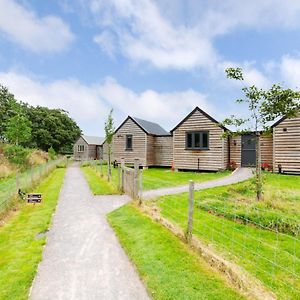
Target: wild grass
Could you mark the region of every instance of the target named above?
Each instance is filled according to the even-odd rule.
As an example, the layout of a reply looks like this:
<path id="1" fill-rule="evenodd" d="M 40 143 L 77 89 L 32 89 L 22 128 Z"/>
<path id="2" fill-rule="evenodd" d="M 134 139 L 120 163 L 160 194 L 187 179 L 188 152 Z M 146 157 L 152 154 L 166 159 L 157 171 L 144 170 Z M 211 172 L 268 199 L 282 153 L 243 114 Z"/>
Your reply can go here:
<path id="1" fill-rule="evenodd" d="M 263 201 L 257 203 L 251 182 L 249 181 L 225 187 L 219 187 L 203 191 L 195 192 L 194 223 L 194 234 L 208 245 L 220 253 L 227 259 L 235 262 L 261 281 L 267 287 L 276 294 L 279 299 L 300 299 L 300 241 L 299 236 L 294 236 L 296 232 L 288 232 L 291 234 L 277 233 L 280 227 L 282 231 L 288 228 L 292 231 L 299 226 L 299 194 L 300 188 L 299 183 L 299 177 L 273 174 L 265 174 L 265 192 Z M 187 226 L 188 206 L 188 193 L 162 197 L 156 202 L 163 216 L 175 223 L 185 230 Z M 294 222 L 292 226 L 287 225 L 286 220 Z"/>
<path id="2" fill-rule="evenodd" d="M 161 225 L 154 222 L 131 205 L 127 205 L 109 214 L 108 219 L 115 231 L 123 247 L 135 265 L 141 277 L 146 284 L 149 292 L 153 299 L 196 299 L 243 299 L 243 297 L 231 287 L 226 282 L 220 275 L 216 273 L 201 259 L 195 255 L 177 238 Z"/>
<path id="3" fill-rule="evenodd" d="M 90 188 L 92 191 L 94 195 L 104 195 L 117 194 L 121 194 L 118 190 L 117 186 L 114 181 L 110 182 L 109 183 L 105 177 L 100 175 L 95 169 L 90 166 L 84 166 L 86 167 L 81 167 L 81 169 L 88 183 Z"/>
<path id="4" fill-rule="evenodd" d="M 0 227 L 0 300 L 28 299 L 29 290 L 36 273 L 37 268 L 42 256 L 43 247 L 46 241 L 45 237 L 37 238 L 37 234 L 44 232 L 48 229 L 53 213 L 55 209 L 65 173 L 65 169 L 56 169 L 34 190 L 43 194 L 43 199 L 42 203 L 37 205 L 27 204 L 22 207 L 14 216 L 12 216 L 4 226 Z"/>
<path id="5" fill-rule="evenodd" d="M 300 234 L 300 176 L 294 176 L 264 173 L 264 192 L 262 201 L 257 201 L 255 197 L 254 183 L 250 180 L 244 182 L 229 186 L 218 187 L 202 191 L 196 192 L 197 199 L 199 199 L 198 206 L 203 209 L 225 217 L 229 219 L 237 219 L 241 222 L 251 221 L 272 230 L 277 230 L 281 232 L 291 234 L 296 236 Z"/>

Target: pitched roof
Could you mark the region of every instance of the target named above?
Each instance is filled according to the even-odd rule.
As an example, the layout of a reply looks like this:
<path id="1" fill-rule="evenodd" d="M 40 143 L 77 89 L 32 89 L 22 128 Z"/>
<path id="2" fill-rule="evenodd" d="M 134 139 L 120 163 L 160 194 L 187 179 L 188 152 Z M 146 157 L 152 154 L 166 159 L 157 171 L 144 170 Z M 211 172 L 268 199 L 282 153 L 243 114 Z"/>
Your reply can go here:
<path id="1" fill-rule="evenodd" d="M 139 118 L 133 117 L 132 117 L 136 122 L 141 127 L 149 134 L 154 135 L 170 135 L 170 133 L 168 132 L 159 125 L 159 124 L 145 120 Z"/>
<path id="2" fill-rule="evenodd" d="M 191 112 L 179 123 L 171 130 L 171 133 L 175 130 L 184 122 L 193 114 L 197 111 L 198 111 L 210 120 L 218 125 L 218 126 L 227 131 L 228 129 L 224 126 L 222 125 L 216 120 L 204 111 L 197 106 L 198 107 L 194 107 L 196 108 Z"/>
<path id="3" fill-rule="evenodd" d="M 128 119 L 130 119 L 147 134 L 151 135 L 162 136 L 166 135 L 167 136 L 171 135 L 171 134 L 161 127 L 159 124 L 141 119 L 134 117 L 128 116 L 122 123 L 115 131 L 115 133 L 125 124 Z"/>
<path id="4" fill-rule="evenodd" d="M 88 144 L 93 145 L 101 145 L 103 143 L 104 139 L 103 137 L 99 137 L 93 136 L 82 135 L 82 137 Z"/>

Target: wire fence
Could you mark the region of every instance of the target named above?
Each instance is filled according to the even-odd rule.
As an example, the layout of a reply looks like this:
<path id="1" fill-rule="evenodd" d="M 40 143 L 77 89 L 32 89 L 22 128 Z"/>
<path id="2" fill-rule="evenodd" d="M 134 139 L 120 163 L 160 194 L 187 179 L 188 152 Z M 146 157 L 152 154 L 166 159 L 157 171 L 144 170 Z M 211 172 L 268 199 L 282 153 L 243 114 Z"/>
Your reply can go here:
<path id="1" fill-rule="evenodd" d="M 66 159 L 62 158 L 54 160 L 29 169 L 23 172 L 18 172 L 15 176 L 0 180 L 0 214 L 4 213 L 10 205 L 12 200 L 19 196 L 22 193 L 27 192 L 35 186 L 41 179 L 52 171 L 57 165 L 61 163 Z"/>
<path id="2" fill-rule="evenodd" d="M 129 196 L 134 199 L 138 199 L 141 195 L 142 191 L 142 170 L 139 169 L 139 160 L 135 159 L 133 166 L 133 168 L 125 165 L 125 160 L 122 158 L 120 163 L 111 164 L 111 170 L 112 172 L 110 180 L 121 192 L 123 192 Z M 90 166 L 98 174 L 102 177 L 107 178 L 109 177 L 108 172 L 108 162 L 104 160 L 93 160 L 89 161 L 86 161 L 81 164 L 83 166 Z"/>
<path id="3" fill-rule="evenodd" d="M 280 299 L 300 299 L 300 246 L 299 231 L 289 234 L 279 231 L 279 225 L 275 223 L 268 227 L 256 220 L 263 220 L 264 216 L 268 211 L 263 209 L 258 209 L 255 214 L 261 214 L 260 218 L 251 219 L 251 207 L 244 205 L 244 214 L 241 214 L 241 209 L 240 204 L 234 201 L 227 205 L 229 199 L 221 196 L 213 196 L 202 191 L 193 200 L 193 186 L 191 186 L 190 196 L 183 199 L 182 195 L 170 196 L 159 198 L 153 202 L 153 200 L 142 202 L 146 206 L 155 206 L 162 216 L 183 229 L 187 234 L 189 240 L 189 235 L 197 238 L 207 246 L 227 260 L 233 262 L 241 267 L 258 280 L 271 291 Z M 223 201 L 223 206 L 214 205 L 214 200 Z M 282 219 L 282 215 L 278 215 L 278 220 Z M 292 222 L 297 222 L 297 218 Z M 235 210 L 234 205 L 238 206 Z"/>

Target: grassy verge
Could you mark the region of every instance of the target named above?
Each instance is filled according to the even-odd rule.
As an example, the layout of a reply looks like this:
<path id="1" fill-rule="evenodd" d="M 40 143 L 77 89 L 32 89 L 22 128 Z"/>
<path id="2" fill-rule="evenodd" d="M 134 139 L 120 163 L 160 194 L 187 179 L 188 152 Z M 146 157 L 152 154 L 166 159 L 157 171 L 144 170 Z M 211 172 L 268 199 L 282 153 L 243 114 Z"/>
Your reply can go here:
<path id="1" fill-rule="evenodd" d="M 55 209 L 65 173 L 65 169 L 56 169 L 39 185 L 35 191 L 43 194 L 43 203 L 34 206 L 29 204 L 23 206 L 13 217 L 9 219 L 9 222 L 0 228 L 0 300 L 28 299 L 28 295 L 31 284 L 42 256 L 43 246 L 46 240 L 45 237 L 36 239 L 37 234 L 46 231 L 51 221 L 52 215 Z"/>
<path id="2" fill-rule="evenodd" d="M 174 172 L 170 170 L 172 169 L 166 168 L 150 168 L 143 171 L 143 189 L 146 190 L 158 189 L 160 188 L 178 186 L 183 185 L 187 185 L 189 182 L 189 180 L 193 180 L 198 183 L 211 180 L 220 178 L 229 175 L 231 172 L 227 171 L 213 173 L 205 172 L 201 173 L 195 172 Z M 112 168 L 112 180 L 117 186 L 118 182 L 118 173 L 117 175 L 118 169 L 116 168 Z M 107 174 L 107 164 L 103 168 L 104 174 Z"/>
<path id="3" fill-rule="evenodd" d="M 116 181 L 108 182 L 106 177 L 101 177 L 96 171 L 96 170 L 89 166 L 87 166 L 81 168 L 90 188 L 92 191 L 94 195 L 103 195 L 118 194 L 120 193 L 117 188 L 117 186 L 114 182 Z"/>
<path id="4" fill-rule="evenodd" d="M 127 205 L 109 214 L 108 218 L 110 223 L 116 232 L 122 245 L 133 262 L 136 266 L 139 273 L 146 284 L 150 293 L 154 299 L 243 299 L 243 297 L 232 288 L 201 259 L 196 256 L 181 242 L 166 229 L 159 224 L 155 223 L 148 217 L 144 215 L 133 206 Z"/>
<path id="5" fill-rule="evenodd" d="M 300 299 L 300 240 L 296 237 L 284 234 L 280 234 L 267 230 L 261 229 L 248 223 L 244 224 L 233 220 L 229 220 L 220 215 L 215 215 L 213 210 L 215 204 L 211 204 L 211 210 L 206 211 L 199 209 L 204 201 L 208 201 L 203 194 L 196 192 L 196 200 L 194 212 L 194 234 L 208 245 L 214 248 L 227 259 L 233 261 L 241 266 L 258 279 L 278 296 L 279 299 Z M 187 223 L 188 207 L 187 203 L 188 195 L 186 194 L 167 196 L 158 199 L 157 203 L 163 216 L 177 224 L 182 228 L 186 229 Z M 242 211 L 245 215 L 249 215 L 249 210 L 246 203 Z M 222 205 L 227 205 L 225 200 Z M 231 206 L 226 207 L 230 210 Z"/>
<path id="6" fill-rule="evenodd" d="M 230 186 L 218 187 L 195 193 L 198 200 L 198 206 L 203 209 L 224 216 L 229 219 L 238 219 L 246 224 L 249 220 L 262 226 L 273 230 L 277 230 L 281 232 L 291 234 L 296 236 L 300 234 L 300 176 L 292 176 L 266 173 L 264 176 L 264 197 L 263 201 L 257 201 L 255 197 L 255 191 L 253 183 L 251 180 Z"/>

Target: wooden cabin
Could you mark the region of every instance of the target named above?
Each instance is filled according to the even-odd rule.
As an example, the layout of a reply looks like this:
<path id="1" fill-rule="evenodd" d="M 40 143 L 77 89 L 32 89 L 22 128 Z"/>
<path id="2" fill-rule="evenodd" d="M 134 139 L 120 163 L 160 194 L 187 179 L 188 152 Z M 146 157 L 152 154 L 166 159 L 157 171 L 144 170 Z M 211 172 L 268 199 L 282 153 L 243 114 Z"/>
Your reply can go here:
<path id="1" fill-rule="evenodd" d="M 273 130 L 273 160 L 274 172 L 279 172 L 280 170 L 284 173 L 300 173 L 300 114 L 299 112 L 295 118 L 289 118 L 283 117 L 272 126 Z"/>
<path id="2" fill-rule="evenodd" d="M 256 164 L 256 140 L 254 134 L 245 134 L 231 137 L 229 146 L 230 152 L 230 162 L 235 164 L 238 167 L 254 167 Z M 260 138 L 261 154 L 262 164 L 268 166 L 272 169 L 273 161 L 273 140 L 272 135 L 263 134 Z"/>
<path id="3" fill-rule="evenodd" d="M 102 144 L 104 140 L 104 138 L 100 137 L 82 135 L 79 138 L 75 143 L 73 148 L 73 152 L 74 160 L 81 160 L 79 161 L 86 160 L 93 160 L 102 158 Z"/>
<path id="4" fill-rule="evenodd" d="M 139 159 L 140 165 L 144 167 L 155 166 L 171 166 L 172 162 L 172 153 L 173 149 L 172 144 L 172 135 L 164 129 L 158 124 L 137 118 L 128 116 L 120 126 L 115 130 L 112 147 L 113 149 L 113 160 L 120 162 L 123 157 L 127 164 L 133 164 L 135 158 Z"/>
<path id="5" fill-rule="evenodd" d="M 206 171 L 217 171 L 226 169 L 229 161 L 229 155 L 228 140 L 221 137 L 227 129 L 219 124 L 216 120 L 198 107 L 196 107 L 193 111 L 182 120 L 171 132 L 173 135 L 173 155 L 174 167 L 178 169 Z"/>

